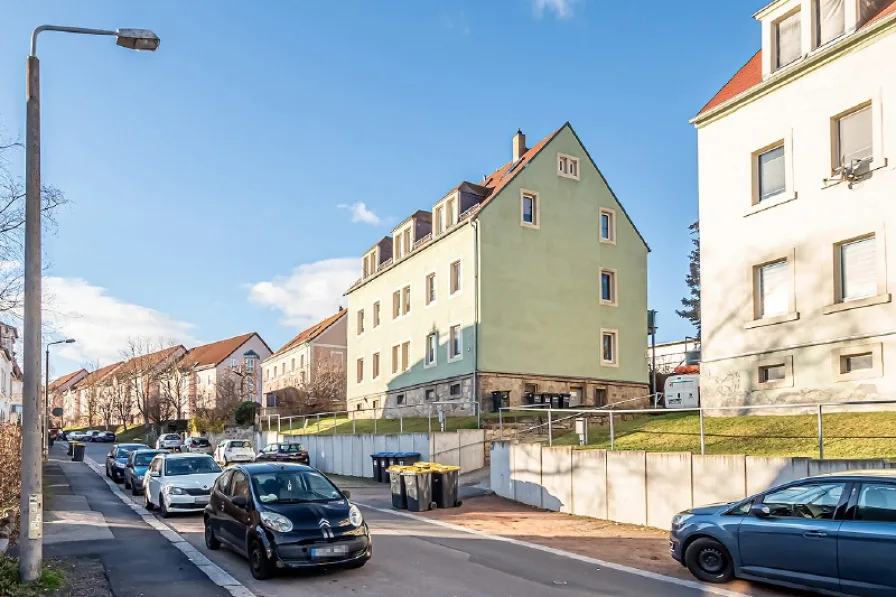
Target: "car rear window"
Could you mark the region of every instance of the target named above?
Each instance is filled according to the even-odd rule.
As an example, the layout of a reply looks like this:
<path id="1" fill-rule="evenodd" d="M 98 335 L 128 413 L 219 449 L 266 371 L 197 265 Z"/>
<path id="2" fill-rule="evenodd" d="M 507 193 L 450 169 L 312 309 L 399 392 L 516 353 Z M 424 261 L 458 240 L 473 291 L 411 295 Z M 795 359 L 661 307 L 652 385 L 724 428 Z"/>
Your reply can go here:
<path id="1" fill-rule="evenodd" d="M 299 444 L 283 444 L 279 446 L 281 452 L 288 452 L 292 453 L 304 451 L 304 447 Z"/>
<path id="2" fill-rule="evenodd" d="M 192 441 L 196 444 L 196 445 L 202 447 L 206 447 L 210 445 L 210 443 L 207 439 L 203 438 L 197 438 Z"/>
<path id="3" fill-rule="evenodd" d="M 248 441 L 240 440 L 234 440 L 229 444 L 233 448 L 246 448 L 250 447 L 249 443 Z"/>
<path id="4" fill-rule="evenodd" d="M 163 437 L 164 440 L 176 440 L 180 437 L 174 434 L 168 434 Z"/>

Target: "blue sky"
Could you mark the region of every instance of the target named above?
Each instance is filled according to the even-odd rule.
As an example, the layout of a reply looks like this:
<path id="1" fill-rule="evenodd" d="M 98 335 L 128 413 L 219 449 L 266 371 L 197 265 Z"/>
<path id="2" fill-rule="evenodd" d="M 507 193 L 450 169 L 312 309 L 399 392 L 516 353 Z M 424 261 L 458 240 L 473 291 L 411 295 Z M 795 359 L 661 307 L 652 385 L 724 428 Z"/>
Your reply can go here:
<path id="1" fill-rule="evenodd" d="M 678 339 L 693 330 L 673 313 L 685 291 L 690 223 L 697 218 L 696 133 L 688 121 L 759 47 L 759 27 L 750 16 L 764 1 L 616 2 L 607 0 L 281 1 L 256 2 L 159 0 L 150 2 L 44 0 L 8 3 L 0 21 L 0 121 L 7 136 L 21 137 L 24 129 L 24 69 L 31 29 L 45 23 L 104 28 L 139 27 L 155 29 L 163 41 L 155 55 L 117 49 L 112 39 L 42 34 L 43 179 L 63 189 L 72 203 L 60 213 L 58 233 L 45 244 L 51 264 L 46 285 L 54 296 L 54 326 L 80 341 L 59 351 L 53 367 L 56 375 L 87 361 L 114 362 L 128 335 L 177 337 L 187 342 L 212 341 L 256 329 L 275 350 L 299 329 L 335 310 L 343 289 L 358 276 L 361 253 L 410 212 L 427 208 L 462 179 L 475 181 L 509 160 L 512 134 L 521 127 L 532 143 L 569 120 L 651 247 L 649 305 L 659 311 L 659 340 Z"/>

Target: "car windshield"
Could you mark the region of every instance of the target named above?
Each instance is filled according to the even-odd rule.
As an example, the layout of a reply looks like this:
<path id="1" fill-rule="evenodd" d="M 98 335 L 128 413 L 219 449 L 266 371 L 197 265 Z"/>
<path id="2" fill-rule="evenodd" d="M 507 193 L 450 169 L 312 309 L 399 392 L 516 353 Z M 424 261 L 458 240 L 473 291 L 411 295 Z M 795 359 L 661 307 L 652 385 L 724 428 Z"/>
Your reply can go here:
<path id="1" fill-rule="evenodd" d="M 172 434 L 168 435 L 166 435 L 162 438 L 165 440 L 178 440 L 179 438 L 179 436 Z"/>
<path id="2" fill-rule="evenodd" d="M 115 456 L 117 458 L 125 458 L 129 456 L 132 451 L 137 448 L 129 448 L 121 447 L 117 449 Z"/>
<path id="3" fill-rule="evenodd" d="M 139 454 L 135 456 L 134 461 L 135 466 L 148 466 L 157 453 L 150 453 L 146 454 Z"/>
<path id="4" fill-rule="evenodd" d="M 259 473 L 252 476 L 252 482 L 260 501 L 264 503 L 293 503 L 324 502 L 344 499 L 338 489 L 323 475 L 314 471 L 307 470 L 289 470 L 282 471 Z"/>
<path id="5" fill-rule="evenodd" d="M 192 457 L 188 458 L 170 458 L 165 460 L 165 476 L 177 476 L 199 474 L 218 473 L 222 470 L 214 461 L 211 457 Z"/>
<path id="6" fill-rule="evenodd" d="M 235 440 L 230 443 L 230 447 L 233 448 L 246 448 L 250 447 L 249 442 L 247 441 L 239 440 Z"/>

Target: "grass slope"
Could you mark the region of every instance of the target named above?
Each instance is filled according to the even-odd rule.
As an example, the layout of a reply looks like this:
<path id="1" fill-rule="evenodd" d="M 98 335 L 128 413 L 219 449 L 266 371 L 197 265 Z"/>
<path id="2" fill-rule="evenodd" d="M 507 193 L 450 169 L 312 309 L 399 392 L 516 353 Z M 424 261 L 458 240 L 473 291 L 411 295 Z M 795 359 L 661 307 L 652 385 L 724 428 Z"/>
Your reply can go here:
<path id="1" fill-rule="evenodd" d="M 706 454 L 743 454 L 761 456 L 789 456 L 818 457 L 817 415 L 765 416 L 705 417 Z M 896 412 L 875 412 L 871 413 L 833 413 L 824 415 L 823 422 L 825 458 L 896 458 Z M 681 451 L 700 452 L 699 415 L 690 413 L 679 413 L 615 422 L 615 450 L 643 450 L 656 452 Z M 605 425 L 590 425 L 588 448 L 610 448 L 609 427 Z M 554 445 L 578 445 L 578 437 L 571 433 L 555 439 Z"/>
<path id="2" fill-rule="evenodd" d="M 287 425 L 286 420 L 281 420 L 281 432 L 286 435 L 313 434 L 335 434 L 340 435 L 353 433 L 353 425 L 351 419 L 344 417 L 322 417 L 319 421 L 311 415 L 307 420 L 307 427 L 303 427 L 303 419 L 296 419 L 291 421 L 291 427 Z M 401 432 L 408 433 L 429 431 L 429 423 L 427 418 L 422 418 L 387 419 L 359 419 L 355 421 L 354 433 L 361 434 L 392 434 Z M 446 417 L 446 431 L 452 432 L 461 429 L 476 429 L 476 417 Z M 437 417 L 432 417 L 432 431 L 440 431 Z"/>

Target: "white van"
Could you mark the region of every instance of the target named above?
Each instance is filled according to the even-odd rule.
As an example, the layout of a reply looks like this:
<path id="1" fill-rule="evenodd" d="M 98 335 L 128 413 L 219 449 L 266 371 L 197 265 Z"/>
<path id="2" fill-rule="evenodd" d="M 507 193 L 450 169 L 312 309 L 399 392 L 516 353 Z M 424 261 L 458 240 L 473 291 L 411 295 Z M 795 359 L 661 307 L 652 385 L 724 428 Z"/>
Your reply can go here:
<path id="1" fill-rule="evenodd" d="M 699 378 L 699 374 L 687 374 L 683 375 L 674 375 L 667 378 L 664 386 L 665 408 L 670 409 L 695 408 L 700 407 Z"/>

